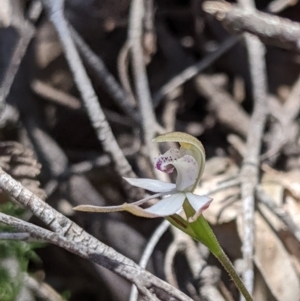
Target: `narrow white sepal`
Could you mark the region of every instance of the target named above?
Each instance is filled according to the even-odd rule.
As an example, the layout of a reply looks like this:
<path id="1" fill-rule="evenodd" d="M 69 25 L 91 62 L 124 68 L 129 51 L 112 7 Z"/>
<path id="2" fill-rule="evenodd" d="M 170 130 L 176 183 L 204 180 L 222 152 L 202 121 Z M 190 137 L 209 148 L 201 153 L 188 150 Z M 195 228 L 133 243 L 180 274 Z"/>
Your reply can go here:
<path id="1" fill-rule="evenodd" d="M 129 183 L 134 186 L 139 187 L 152 192 L 158 193 L 162 193 L 171 192 L 175 190 L 176 186 L 174 183 L 169 183 L 157 180 L 152 179 L 148 179 L 144 178 L 145 179 L 131 178 L 123 178 Z"/>
<path id="2" fill-rule="evenodd" d="M 175 214 L 182 206 L 185 199 L 185 194 L 181 193 L 177 193 L 163 199 L 159 201 L 154 205 L 149 208 L 145 209 L 144 211 L 161 216 L 169 216 Z"/>

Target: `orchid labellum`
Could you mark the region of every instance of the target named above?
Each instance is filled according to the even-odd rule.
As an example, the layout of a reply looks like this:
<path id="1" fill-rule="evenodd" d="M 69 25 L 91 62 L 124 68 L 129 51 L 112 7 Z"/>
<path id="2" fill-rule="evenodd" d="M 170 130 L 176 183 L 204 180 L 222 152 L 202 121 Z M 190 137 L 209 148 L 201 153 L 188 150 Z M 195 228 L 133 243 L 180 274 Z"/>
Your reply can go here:
<path id="1" fill-rule="evenodd" d="M 132 185 L 156 193 L 134 203 L 125 203 L 119 206 L 102 207 L 87 205 L 82 205 L 75 208 L 74 210 L 96 212 L 106 212 L 127 211 L 138 216 L 150 218 L 171 216 L 179 212 L 184 206 L 185 202 L 188 202 L 193 211 L 192 215 L 187 213 L 186 219 L 190 222 L 194 222 L 202 212 L 209 207 L 212 200 L 209 196 L 201 196 L 193 193 L 201 178 L 204 169 L 205 157 L 205 152 L 201 142 L 192 136 L 184 133 L 176 132 L 161 135 L 153 140 L 157 142 L 178 142 L 180 145 L 180 149 L 174 149 L 172 148 L 165 153 L 157 157 L 154 162 L 155 168 L 161 171 L 169 174 L 175 171 L 177 174 L 176 183 L 169 183 L 153 179 L 123 178 Z M 157 203 L 145 209 L 139 206 L 150 200 L 161 197 Z"/>

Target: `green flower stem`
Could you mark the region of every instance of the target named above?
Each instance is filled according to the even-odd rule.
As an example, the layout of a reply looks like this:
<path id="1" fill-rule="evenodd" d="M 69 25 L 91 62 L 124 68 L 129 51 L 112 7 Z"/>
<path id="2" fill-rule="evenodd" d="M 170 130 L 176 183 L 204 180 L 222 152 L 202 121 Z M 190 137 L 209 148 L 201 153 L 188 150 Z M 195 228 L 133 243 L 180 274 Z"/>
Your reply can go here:
<path id="1" fill-rule="evenodd" d="M 244 297 L 246 301 L 253 301 L 252 297 L 247 290 L 241 279 L 234 268 L 232 264 L 224 252 L 211 228 L 205 218 L 201 215 L 195 222 L 185 224 L 183 228 L 181 225 L 180 229 L 195 239 L 199 241 L 209 248 L 210 250 L 223 266 L 229 274 L 232 279 L 239 290 Z M 194 210 L 187 201 L 183 206 L 185 212 L 188 218 L 194 215 Z M 176 221 L 175 223 L 173 219 L 172 224 L 176 226 Z M 193 233 L 191 236 L 191 232 Z"/>
<path id="2" fill-rule="evenodd" d="M 251 296 L 245 286 L 241 279 L 234 268 L 232 264 L 225 253 L 224 252 L 220 246 L 221 252 L 218 256 L 215 257 L 220 261 L 220 262 L 229 274 L 232 279 L 239 290 L 244 297 L 246 301 L 253 301 L 252 297 Z"/>

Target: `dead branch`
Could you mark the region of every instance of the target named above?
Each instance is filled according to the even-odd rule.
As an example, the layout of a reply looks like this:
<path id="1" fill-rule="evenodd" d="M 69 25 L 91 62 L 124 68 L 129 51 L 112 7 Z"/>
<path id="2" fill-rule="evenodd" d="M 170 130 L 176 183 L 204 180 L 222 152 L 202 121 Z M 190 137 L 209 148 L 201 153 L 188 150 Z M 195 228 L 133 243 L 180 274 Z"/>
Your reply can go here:
<path id="1" fill-rule="evenodd" d="M 209 110 L 213 112 L 216 116 L 219 122 L 231 130 L 237 133 L 243 137 L 246 137 L 249 127 L 249 123 L 250 119 L 246 113 L 239 105 L 235 103 L 231 96 L 214 81 L 214 76 L 209 76 L 201 75 L 196 78 L 196 89 L 204 96 L 209 100 Z"/>
<path id="2" fill-rule="evenodd" d="M 85 42 L 72 26 L 70 26 L 71 33 L 74 40 L 83 58 L 86 62 L 90 69 L 92 69 L 100 80 L 104 87 L 119 107 L 138 124 L 140 123 L 140 117 L 131 103 L 128 97 L 119 84 L 107 68 L 101 58 L 94 53 Z"/>
<path id="3" fill-rule="evenodd" d="M 0 170 L 0 188 L 7 193 L 22 205 L 29 209 L 34 214 L 44 222 L 48 226 L 55 232 L 51 232 L 42 228 L 1 213 L 0 216 L 2 222 L 14 227 L 15 229 L 28 233 L 34 238 L 43 239 L 61 247 L 84 258 L 88 259 L 112 271 L 131 282 L 137 286 L 140 294 L 151 300 L 156 300 L 155 294 L 161 300 L 169 300 L 169 298 L 174 298 L 174 300 L 179 300 L 186 301 L 191 299 L 171 286 L 142 269 L 131 260 L 118 253 L 113 249 L 107 246 L 86 232 L 80 227 L 48 205 L 11 177 L 2 170 Z M 154 295 L 150 290 L 154 290 Z"/>
<path id="4" fill-rule="evenodd" d="M 82 106 L 80 102 L 77 98 L 57 89 L 53 87 L 46 83 L 39 80 L 33 80 L 32 84 L 31 82 L 31 87 L 35 93 L 39 95 L 39 96 L 48 100 L 52 102 L 66 107 L 73 110 L 78 109 Z"/>
<path id="5" fill-rule="evenodd" d="M 142 41 L 143 31 L 142 33 L 143 26 L 142 28 L 144 13 L 144 0 L 132 0 L 129 19 L 128 40 L 132 56 L 131 56 L 134 78 L 136 93 L 140 108 L 141 116 L 142 116 L 143 128 L 145 142 L 150 160 L 152 160 L 159 153 L 157 145 L 151 141 L 156 133 L 156 120 L 149 87 L 145 65 L 145 60 L 143 52 Z M 157 173 L 158 177 L 162 176 Z"/>
<path id="6" fill-rule="evenodd" d="M 220 45 L 217 50 L 208 55 L 195 64 L 187 68 L 182 72 L 174 77 L 167 83 L 160 88 L 158 92 L 155 93 L 153 98 L 154 100 L 154 104 L 157 105 L 162 99 L 166 95 L 171 93 L 196 75 L 204 70 L 209 66 L 216 60 L 225 53 L 229 50 L 238 42 L 239 38 L 235 37 L 230 37 L 223 41 Z"/>
<path id="7" fill-rule="evenodd" d="M 243 205 L 243 244 L 242 248 L 245 267 L 243 274 L 243 279 L 246 287 L 251 294 L 253 290 L 254 281 L 253 258 L 255 237 L 254 239 L 255 228 L 254 222 L 255 202 L 255 188 L 259 181 L 258 177 L 260 161 L 259 155 L 261 150 L 262 140 L 267 114 L 267 79 L 265 62 L 264 57 L 264 50 L 263 46 L 257 37 L 248 34 L 245 36 L 248 55 L 254 103 L 254 109 L 251 117 L 249 130 L 247 138 L 247 147 L 246 152 L 241 170 L 241 194 Z M 255 10 L 255 6 L 253 0 L 240 0 L 239 2 L 245 11 L 251 12 Z"/>
<path id="8" fill-rule="evenodd" d="M 300 23 L 291 21 L 291 20 L 255 10 L 246 10 L 241 7 L 225 2 L 206 1 L 203 5 L 204 11 L 216 17 L 224 26 L 226 28 L 232 32 L 239 33 L 247 32 L 258 36 L 264 43 L 274 45 L 286 49 L 300 51 L 299 39 L 300 33 Z"/>
<path id="9" fill-rule="evenodd" d="M 298 225 L 294 222 L 292 218 L 285 209 L 278 206 L 272 199 L 264 190 L 263 188 L 257 186 L 256 191 L 259 201 L 263 204 L 274 214 L 284 223 L 290 232 L 296 239 L 299 243 L 300 241 L 300 229 Z"/>

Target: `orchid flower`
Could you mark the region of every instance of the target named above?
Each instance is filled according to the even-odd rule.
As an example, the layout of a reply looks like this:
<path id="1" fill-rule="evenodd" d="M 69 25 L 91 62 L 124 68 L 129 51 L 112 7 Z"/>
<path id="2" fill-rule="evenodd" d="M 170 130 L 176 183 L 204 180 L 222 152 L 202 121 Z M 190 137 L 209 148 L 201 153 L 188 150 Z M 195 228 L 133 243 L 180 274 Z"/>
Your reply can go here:
<path id="1" fill-rule="evenodd" d="M 81 205 L 74 208 L 74 210 L 96 212 L 106 212 L 127 211 L 138 216 L 150 218 L 172 216 L 184 208 L 184 203 L 187 201 L 194 211 L 192 215 L 186 213 L 188 222 L 192 222 L 196 220 L 203 211 L 208 208 L 212 200 L 209 196 L 201 196 L 193 193 L 199 182 L 203 173 L 205 158 L 205 151 L 200 141 L 193 137 L 184 133 L 175 132 L 163 135 L 153 139 L 157 142 L 179 142 L 181 149 L 174 149 L 172 148 L 165 153 L 157 157 L 154 162 L 155 168 L 161 171 L 169 174 L 177 171 L 177 176 L 176 183 L 169 183 L 153 179 L 123 178 L 132 185 L 156 193 L 134 203 L 125 203 L 119 206 L 102 207 L 87 205 Z M 146 209 L 141 208 L 140 206 L 150 200 L 159 197 L 164 197 L 155 204 Z"/>
<path id="2" fill-rule="evenodd" d="M 232 278 L 238 288 L 243 295 L 246 301 L 254 301 L 228 258 L 221 247 L 209 224 L 201 213 L 208 208 L 213 199 L 205 195 L 201 196 L 194 193 L 203 173 L 205 160 L 205 152 L 201 142 L 192 136 L 184 133 L 176 132 L 161 135 L 153 140 L 157 142 L 178 142 L 180 145 L 180 149 L 171 149 L 156 158 L 154 162 L 155 168 L 161 171 L 169 174 L 175 171 L 177 174 L 176 183 L 169 183 L 152 179 L 123 178 L 132 185 L 156 193 L 134 203 L 125 203 L 119 206 L 102 207 L 87 205 L 82 205 L 74 208 L 74 210 L 96 212 L 106 212 L 127 211 L 135 215 L 149 218 L 160 217 L 164 217 L 173 225 L 195 239 L 207 246 L 210 250 L 222 264 Z M 150 200 L 159 197 L 163 198 L 155 204 L 145 209 L 139 206 Z M 178 213 L 182 208 L 185 213 L 186 220 Z"/>

